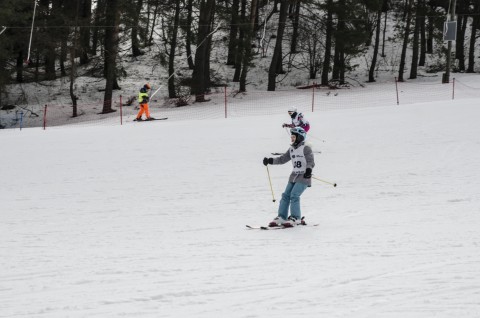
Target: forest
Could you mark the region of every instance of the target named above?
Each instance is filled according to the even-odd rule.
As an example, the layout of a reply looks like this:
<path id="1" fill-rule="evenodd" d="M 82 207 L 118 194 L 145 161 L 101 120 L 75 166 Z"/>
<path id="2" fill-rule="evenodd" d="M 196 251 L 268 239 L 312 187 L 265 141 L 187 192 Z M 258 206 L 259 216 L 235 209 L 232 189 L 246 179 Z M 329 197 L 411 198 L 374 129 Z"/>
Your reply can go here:
<path id="1" fill-rule="evenodd" d="M 240 91 L 246 91 L 250 71 L 260 58 L 269 60 L 269 66 L 265 73 L 269 91 L 275 91 L 279 80 L 293 69 L 304 72 L 306 76 L 324 86 L 342 84 L 356 66 L 355 58 L 368 55 L 368 82 L 374 82 L 379 60 L 387 55 L 385 43 L 395 41 L 401 45 L 401 55 L 395 66 L 399 81 L 417 78 L 419 67 L 424 67 L 429 59 L 428 72 L 446 71 L 448 80 L 448 72 L 476 72 L 475 62 L 479 59 L 477 46 L 480 24 L 480 1 L 474 0 L 183 0 L 0 0 L 0 107 L 6 98 L 9 86 L 21 83 L 51 81 L 61 77 L 70 80 L 70 97 L 75 107 L 77 98 L 74 83 L 80 67 L 90 76 L 105 79 L 104 98 L 102 113 L 112 112 L 112 92 L 119 88 L 119 78 L 127 75 L 118 60 L 119 55 L 141 56 L 151 47 L 157 47 L 159 52 L 155 57 L 168 74 L 167 83 L 169 98 L 178 98 L 186 87 L 197 103 L 204 101 L 206 92 L 217 84 L 210 67 L 215 50 L 223 49 L 225 58 L 222 62 L 235 70 L 230 82 L 238 82 Z M 445 21 L 456 21 L 456 41 L 444 42 L 444 25 Z"/>

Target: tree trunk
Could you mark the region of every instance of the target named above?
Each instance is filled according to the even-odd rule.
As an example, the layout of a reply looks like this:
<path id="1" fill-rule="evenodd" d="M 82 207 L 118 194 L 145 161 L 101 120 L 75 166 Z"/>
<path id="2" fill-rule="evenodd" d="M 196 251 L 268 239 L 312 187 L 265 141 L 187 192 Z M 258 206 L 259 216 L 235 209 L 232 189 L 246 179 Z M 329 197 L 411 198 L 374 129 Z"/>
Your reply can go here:
<path id="1" fill-rule="evenodd" d="M 191 28 L 192 22 L 192 13 L 193 6 L 192 1 L 194 0 L 188 0 L 186 10 L 187 8 L 187 22 L 186 29 L 187 27 L 186 34 L 186 46 L 187 62 L 190 70 L 193 70 L 195 66 L 194 67 L 194 62 L 192 54 L 191 46 L 192 32 Z"/>
<path id="2" fill-rule="evenodd" d="M 321 79 L 321 85 L 328 86 L 328 75 L 330 70 L 331 52 L 332 43 L 333 23 L 333 0 L 327 0 L 327 23 L 326 30 L 325 47 L 325 51 L 324 60 Z"/>
<path id="3" fill-rule="evenodd" d="M 276 87 L 276 79 L 278 68 L 278 64 L 281 63 L 282 57 L 282 53 L 281 47 L 283 43 L 283 36 L 285 28 L 287 17 L 288 4 L 287 0 L 280 0 L 280 6 L 279 23 L 277 31 L 277 36 L 274 51 L 269 69 L 268 76 L 268 86 L 267 91 L 275 91 Z"/>
<path id="4" fill-rule="evenodd" d="M 469 73 L 474 73 L 475 55 L 476 34 L 476 30 L 480 27 L 480 2 L 476 1 L 474 5 L 474 15 L 472 16 L 473 20 L 471 27 L 470 45 L 469 50 L 468 67 L 466 72 Z"/>
<path id="5" fill-rule="evenodd" d="M 386 32 L 387 27 L 387 23 L 388 11 L 385 11 L 384 23 L 383 32 L 382 49 L 381 57 L 386 57 L 385 50 Z"/>
<path id="6" fill-rule="evenodd" d="M 332 75 L 332 79 L 334 80 L 338 80 L 340 75 L 340 70 L 339 66 L 340 62 L 340 52 L 339 45 L 338 41 L 335 41 L 335 45 L 333 57 Z"/>
<path id="7" fill-rule="evenodd" d="M 207 49 L 206 50 L 206 57 L 204 61 L 205 65 L 204 70 L 205 68 L 204 77 L 204 82 L 206 83 L 206 87 L 205 91 L 210 92 L 211 81 L 210 70 L 211 51 L 212 43 L 212 38 L 211 34 L 209 34 L 206 39 L 206 43 L 205 44 Z M 214 24 L 215 6 L 212 11 L 211 20 L 210 18 L 209 27 L 209 32 L 213 32 L 214 28 Z"/>
<path id="8" fill-rule="evenodd" d="M 175 8 L 174 23 L 172 32 L 171 36 L 169 56 L 169 75 L 168 86 L 169 98 L 173 98 L 177 97 L 175 86 L 175 79 L 174 75 L 175 69 L 175 55 L 177 43 L 178 30 L 179 26 L 180 6 L 180 1 L 176 1 Z"/>
<path id="9" fill-rule="evenodd" d="M 77 108 L 77 97 L 74 93 L 74 87 L 76 68 L 75 60 L 77 47 L 77 29 L 78 25 L 79 7 L 79 2 L 77 2 L 75 14 L 75 23 L 73 37 L 72 41 L 73 45 L 70 49 L 70 61 L 71 65 L 70 76 L 70 85 L 69 89 L 70 95 L 72 102 L 72 117 L 78 117 Z"/>
<path id="10" fill-rule="evenodd" d="M 435 17 L 429 16 L 428 16 L 427 39 L 427 49 L 426 47 L 427 54 L 433 54 L 433 50 L 434 32 L 434 23 Z"/>
<path id="11" fill-rule="evenodd" d="M 257 0 L 252 0 L 251 6 L 250 19 L 249 28 L 246 33 L 245 43 L 244 50 L 242 65 L 242 70 L 240 76 L 240 85 L 239 89 L 242 93 L 246 91 L 246 79 L 248 71 L 249 64 L 251 61 L 252 49 L 251 44 L 254 32 L 255 32 L 255 23 L 257 11 Z"/>
<path id="12" fill-rule="evenodd" d="M 459 63 L 458 66 L 458 70 L 462 72 L 465 71 L 465 35 L 467 26 L 468 16 L 463 16 L 460 14 L 458 15 L 457 30 L 457 34 L 456 47 L 455 56 L 457 60 L 458 58 Z"/>
<path id="13" fill-rule="evenodd" d="M 345 53 L 344 46 L 342 50 L 340 53 L 340 74 L 339 78 L 340 84 L 345 84 L 346 63 L 345 60 Z"/>
<path id="14" fill-rule="evenodd" d="M 40 78 L 39 74 L 40 64 L 40 54 L 38 50 L 35 53 L 35 63 L 34 80 L 36 82 L 38 82 Z"/>
<path id="15" fill-rule="evenodd" d="M 280 45 L 278 54 L 279 58 L 277 60 L 276 70 L 276 74 L 285 74 L 285 72 L 283 68 L 283 34 L 286 32 L 284 31 L 286 27 L 288 17 L 289 3 L 287 3 L 291 0 L 287 0 L 289 1 L 285 4 L 286 7 L 285 18 L 284 22 L 280 22 L 285 26 L 284 27 L 282 34 L 282 40 L 281 38 L 282 45 Z M 282 8 L 280 5 L 280 18 L 279 16 L 280 21 L 281 21 L 282 17 Z M 277 34 L 277 38 L 278 40 L 278 36 Z M 281 5 L 283 4 L 282 2 Z"/>
<path id="16" fill-rule="evenodd" d="M 70 48 L 70 61 L 71 65 L 70 74 L 70 82 L 69 91 L 72 102 L 72 117 L 76 117 L 78 116 L 77 109 L 77 97 L 74 93 L 75 74 L 76 70 L 75 63 L 75 46 L 74 46 Z"/>
<path id="17" fill-rule="evenodd" d="M 144 54 L 140 49 L 139 38 L 138 40 L 139 28 L 139 23 L 141 11 L 143 4 L 143 0 L 138 0 L 136 5 L 135 10 L 133 13 L 132 26 L 131 36 L 132 48 L 132 54 L 134 57 L 139 56 Z"/>
<path id="18" fill-rule="evenodd" d="M 89 61 L 88 53 L 90 49 L 90 28 L 82 27 L 80 30 L 80 64 L 83 65 L 87 64 Z M 81 11 L 81 16 L 84 27 L 91 24 L 92 8 L 92 0 L 83 0 Z"/>
<path id="19" fill-rule="evenodd" d="M 246 15 L 246 0 L 241 0 L 241 6 L 240 21 L 239 19 L 240 25 L 239 38 L 237 42 L 237 51 L 235 55 L 235 70 L 234 75 L 232 81 L 235 82 L 240 82 L 240 78 L 242 67 L 243 56 L 245 53 L 245 33 L 246 25 L 245 27 Z"/>
<path id="20" fill-rule="evenodd" d="M 40 0 L 38 10 L 43 16 L 43 25 L 46 26 L 43 31 L 41 43 L 43 44 L 44 54 L 44 62 L 45 80 L 52 80 L 56 79 L 55 64 L 56 55 L 55 51 L 56 47 L 56 40 L 55 28 L 50 28 L 51 24 L 53 23 L 52 19 L 57 16 L 52 15 L 57 10 L 56 3 L 53 3 L 49 0 Z"/>
<path id="21" fill-rule="evenodd" d="M 239 14 L 240 0 L 233 0 L 231 11 L 231 20 L 229 36 L 228 52 L 227 61 L 226 65 L 235 65 L 235 58 L 237 53 L 238 41 L 237 36 L 239 28 L 238 26 L 239 22 Z"/>
<path id="22" fill-rule="evenodd" d="M 192 92 L 195 96 L 195 102 L 205 102 L 205 95 L 208 84 L 205 79 L 205 75 L 208 71 L 204 68 L 207 65 L 205 59 L 207 59 L 209 50 L 207 38 L 210 32 L 210 25 L 215 7 L 215 0 L 201 0 L 199 17 L 197 41 L 197 48 L 195 54 L 195 67 L 192 76 Z"/>
<path id="23" fill-rule="evenodd" d="M 403 42 L 401 55 L 400 62 L 398 79 L 399 83 L 404 81 L 403 72 L 404 74 L 406 56 L 408 41 L 410 33 L 410 26 L 412 6 L 414 0 L 406 0 L 408 1 L 406 11 L 407 11 L 405 25 Z"/>
<path id="24" fill-rule="evenodd" d="M 22 83 L 24 82 L 23 73 L 23 63 L 24 61 L 23 50 L 19 50 L 17 55 L 16 64 L 16 82 L 18 83 Z"/>
<path id="25" fill-rule="evenodd" d="M 294 4 L 293 4 L 295 7 L 293 19 L 293 24 L 292 39 L 290 49 L 290 53 L 297 53 L 297 47 L 299 31 L 299 23 L 301 6 L 301 2 L 300 0 L 296 0 Z"/>
<path id="26" fill-rule="evenodd" d="M 104 23 L 102 23 L 105 12 L 106 6 L 106 0 L 98 0 L 96 10 L 95 8 L 94 23 L 94 28 L 92 36 L 92 44 L 90 52 L 93 56 L 97 54 L 97 50 L 99 39 L 100 26 Z"/>
<path id="27" fill-rule="evenodd" d="M 335 33 L 335 44 L 334 63 L 332 73 L 332 78 L 340 81 L 340 85 L 344 83 L 341 79 L 342 75 L 342 68 L 344 68 L 344 58 L 345 42 L 346 24 L 345 9 L 346 5 L 345 0 L 339 0 L 338 5 L 339 9 L 337 11 L 338 21 L 337 25 L 337 29 Z"/>
<path id="28" fill-rule="evenodd" d="M 421 66 L 425 66 L 426 58 L 426 50 L 427 52 L 426 43 L 426 26 L 425 28 L 426 19 L 425 0 L 419 0 L 418 6 L 419 4 L 421 8 L 420 19 L 420 57 L 418 65 Z"/>
<path id="29" fill-rule="evenodd" d="M 120 15 L 119 4 L 119 0 L 107 0 L 106 3 L 108 9 L 106 13 L 105 48 L 105 71 L 106 83 L 102 113 L 106 113 L 113 112 L 112 105 L 113 88 L 116 84 L 116 57 L 118 49 L 119 33 L 119 19 Z"/>
<path id="30" fill-rule="evenodd" d="M 146 23 L 145 28 L 142 28 L 139 33 L 139 37 L 140 37 L 142 43 L 146 46 L 148 42 L 148 35 L 150 27 L 151 20 L 150 17 L 151 13 L 151 9 L 152 1 L 148 1 L 149 0 L 146 1 L 147 5 Z"/>
<path id="31" fill-rule="evenodd" d="M 157 1 L 155 7 L 153 14 L 152 25 L 150 32 L 150 34 L 146 43 L 146 46 L 151 46 L 153 43 L 153 37 L 154 29 L 156 25 L 156 21 L 158 16 L 158 12 L 160 7 L 160 1 Z"/>
<path id="32" fill-rule="evenodd" d="M 369 78 L 368 82 L 375 82 L 375 75 L 374 77 L 376 65 L 379 48 L 380 38 L 381 20 L 382 10 L 381 7 L 377 13 L 377 18 L 376 22 L 377 22 L 376 28 L 374 48 L 373 56 L 369 71 Z"/>
<path id="33" fill-rule="evenodd" d="M 67 62 L 68 54 L 68 33 L 66 32 L 61 36 L 60 53 L 60 68 L 61 76 L 63 77 L 67 76 L 67 75 L 65 64 L 66 60 Z"/>
<path id="34" fill-rule="evenodd" d="M 418 66 L 419 54 L 419 40 L 420 24 L 421 20 L 420 19 L 421 13 L 420 9 L 420 5 L 417 1 L 417 6 L 416 10 L 415 19 L 413 42 L 412 53 L 412 57 L 410 73 L 410 79 L 416 79 L 417 77 Z"/>

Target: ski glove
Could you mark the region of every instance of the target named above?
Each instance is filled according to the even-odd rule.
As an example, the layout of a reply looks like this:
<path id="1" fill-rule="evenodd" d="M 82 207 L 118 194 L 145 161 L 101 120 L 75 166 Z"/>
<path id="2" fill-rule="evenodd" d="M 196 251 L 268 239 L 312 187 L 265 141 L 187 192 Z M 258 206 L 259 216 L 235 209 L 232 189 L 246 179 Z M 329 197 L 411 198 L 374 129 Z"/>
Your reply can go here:
<path id="1" fill-rule="evenodd" d="M 311 168 L 307 168 L 305 174 L 302 176 L 306 179 L 310 179 L 312 176 L 312 170 Z"/>
<path id="2" fill-rule="evenodd" d="M 291 124 L 284 123 L 282 126 L 284 128 L 288 127 L 292 128 L 294 126 Z"/>
<path id="3" fill-rule="evenodd" d="M 266 156 L 263 160 L 263 164 L 266 166 L 269 164 L 273 164 L 273 158 L 266 158 Z"/>

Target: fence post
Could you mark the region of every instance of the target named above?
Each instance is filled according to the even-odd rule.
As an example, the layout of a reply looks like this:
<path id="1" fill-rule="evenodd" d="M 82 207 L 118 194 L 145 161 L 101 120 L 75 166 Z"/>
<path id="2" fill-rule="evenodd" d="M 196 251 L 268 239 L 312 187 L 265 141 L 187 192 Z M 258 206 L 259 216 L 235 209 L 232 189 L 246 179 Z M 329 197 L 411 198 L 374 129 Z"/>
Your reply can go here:
<path id="1" fill-rule="evenodd" d="M 225 113 L 225 118 L 227 118 L 227 85 L 225 85 L 224 90 L 224 97 Z"/>
<path id="2" fill-rule="evenodd" d="M 452 100 L 454 100 L 455 92 L 455 78 L 453 78 L 453 82 L 452 93 Z"/>
<path id="3" fill-rule="evenodd" d="M 43 128 L 45 131 L 46 127 L 46 119 L 47 109 L 47 105 L 45 105 L 44 110 L 43 124 Z"/>
<path id="4" fill-rule="evenodd" d="M 399 105 L 399 99 L 398 90 L 397 77 L 395 77 L 396 94 L 397 100 L 397 105 Z"/>
<path id="5" fill-rule="evenodd" d="M 120 117 L 121 125 L 123 125 L 123 120 L 122 105 L 122 95 L 120 95 Z"/>

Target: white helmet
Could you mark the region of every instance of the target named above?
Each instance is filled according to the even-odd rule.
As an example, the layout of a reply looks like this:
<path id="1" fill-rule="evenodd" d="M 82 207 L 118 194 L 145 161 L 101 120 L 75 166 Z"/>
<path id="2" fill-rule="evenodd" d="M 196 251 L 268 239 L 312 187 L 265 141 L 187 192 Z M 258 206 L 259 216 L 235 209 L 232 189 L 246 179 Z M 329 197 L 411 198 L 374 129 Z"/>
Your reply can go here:
<path id="1" fill-rule="evenodd" d="M 292 106 L 288 108 L 288 112 L 297 112 L 297 108 L 294 106 Z"/>

